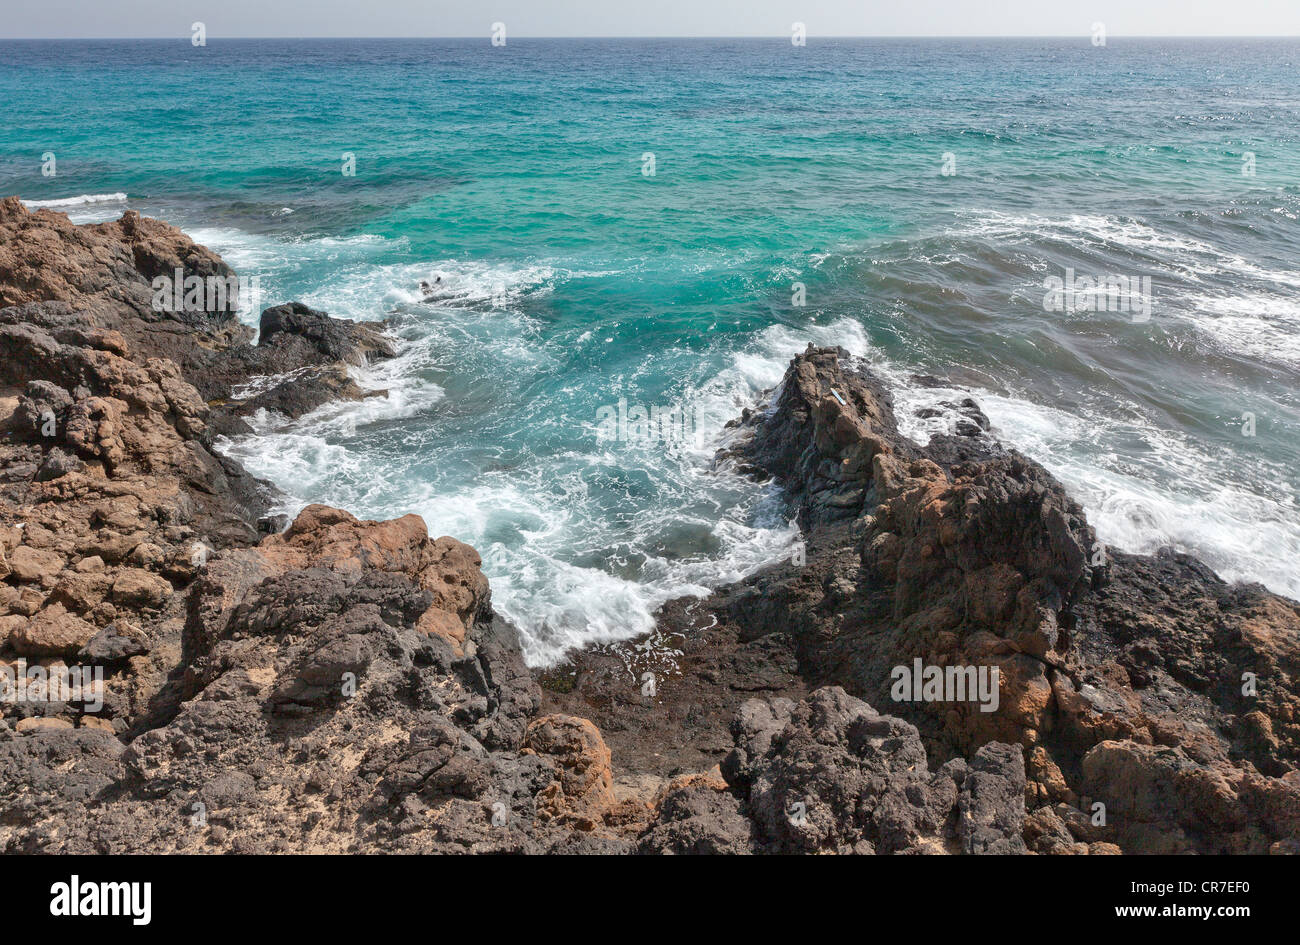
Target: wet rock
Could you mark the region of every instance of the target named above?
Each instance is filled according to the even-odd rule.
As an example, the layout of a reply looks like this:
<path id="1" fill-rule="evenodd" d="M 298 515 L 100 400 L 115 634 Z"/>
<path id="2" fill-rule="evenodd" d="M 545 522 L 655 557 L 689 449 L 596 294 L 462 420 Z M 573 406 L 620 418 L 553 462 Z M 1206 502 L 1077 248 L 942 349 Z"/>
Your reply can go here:
<path id="1" fill-rule="evenodd" d="M 395 351 L 391 344 L 370 325 L 332 318 L 299 302 L 294 302 L 266 309 L 261 315 L 258 346 L 276 349 L 282 363 L 308 359 L 293 355 L 292 349 L 307 345 L 327 361 L 362 366 L 371 361 L 394 356 Z"/>

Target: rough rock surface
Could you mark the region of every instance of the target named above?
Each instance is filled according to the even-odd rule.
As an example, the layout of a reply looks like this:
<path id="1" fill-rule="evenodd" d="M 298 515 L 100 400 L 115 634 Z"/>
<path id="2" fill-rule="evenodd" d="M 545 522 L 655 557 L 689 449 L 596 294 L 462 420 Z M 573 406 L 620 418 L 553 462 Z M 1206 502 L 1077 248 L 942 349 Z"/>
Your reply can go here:
<path id="1" fill-rule="evenodd" d="M 169 226 L 128 213 L 117 223 L 76 227 L 59 213 L 29 212 L 11 198 L 0 206 L 0 570 L 0 656 L 10 674 L 92 664 L 106 674 L 101 706 L 87 698 L 8 700 L 0 705 L 0 850 L 33 852 L 300 851 L 630 851 L 638 823 L 605 823 L 614 798 L 608 749 L 590 721 L 539 713 L 539 690 L 524 666 L 514 630 L 494 615 L 476 551 L 450 537 L 432 540 L 419 516 L 370 523 L 325 506 L 308 506 L 281 534 L 266 514 L 277 493 L 216 451 L 214 436 L 242 430 L 240 417 L 265 408 L 292 418 L 336 397 L 363 396 L 348 371 L 394 351 L 375 327 L 339 321 L 294 302 L 264 311 L 258 341 L 233 318 L 234 306 L 177 311 L 155 309 L 150 281 L 160 275 L 230 276 L 225 263 Z"/>
<path id="2" fill-rule="evenodd" d="M 994 442 L 975 402 L 958 403 L 957 433 L 918 447 L 899 434 L 887 390 L 841 350 L 813 348 L 795 360 L 770 404 L 746 413 L 721 461 L 780 479 L 805 530 L 806 562 L 772 568 L 706 599 L 668 603 L 651 638 L 576 653 L 568 665 L 530 674 L 513 629 L 494 612 L 476 551 L 450 537 L 432 539 L 419 516 L 370 523 L 328 506 L 308 506 L 289 524 L 267 516 L 278 495 L 215 449 L 217 435 L 246 432 L 245 418 L 264 410 L 293 419 L 333 399 L 368 396 L 351 372 L 394 351 L 377 327 L 345 323 L 294 302 L 265 310 L 257 337 L 234 317 L 234 303 L 157 309 L 151 283 L 158 276 L 230 277 L 226 264 L 170 226 L 129 213 L 117 222 L 80 227 L 11 198 L 0 203 L 0 659 L 10 671 L 94 664 L 106 674 L 102 706 L 84 697 L 0 702 L 0 850 L 11 852 L 165 852 L 984 853 L 1284 852 L 1300 849 L 1299 606 L 1255 586 L 1227 585 L 1196 561 L 1173 553 L 1141 558 L 1101 549 L 1081 510 L 1042 467 Z M 960 701 L 896 701 L 890 672 L 918 660 L 998 669 L 998 710 Z"/>
<path id="3" fill-rule="evenodd" d="M 964 435 L 937 436 L 921 448 L 899 434 L 888 392 L 842 349 L 810 349 L 793 363 L 766 410 L 752 412 L 721 459 L 780 476 L 806 531 L 806 564 L 778 567 L 716 594 L 701 606 L 735 639 L 788 639 L 800 674 L 810 686 L 836 685 L 915 725 L 932 758 L 962 760 L 975 772 L 991 745 L 1018 746 L 1025 752 L 1025 841 L 1037 852 L 1101 852 L 1258 853 L 1295 849 L 1300 836 L 1300 775 L 1296 740 L 1300 706 L 1300 605 L 1254 585 L 1228 585 L 1194 559 L 1168 550 L 1152 557 L 1122 554 L 1099 545 L 1080 508 L 1040 465 L 992 441 L 974 421 Z M 1000 685 L 997 711 L 985 712 L 974 701 L 898 701 L 893 698 L 893 667 L 911 667 L 918 657 L 925 665 L 998 668 Z"/>

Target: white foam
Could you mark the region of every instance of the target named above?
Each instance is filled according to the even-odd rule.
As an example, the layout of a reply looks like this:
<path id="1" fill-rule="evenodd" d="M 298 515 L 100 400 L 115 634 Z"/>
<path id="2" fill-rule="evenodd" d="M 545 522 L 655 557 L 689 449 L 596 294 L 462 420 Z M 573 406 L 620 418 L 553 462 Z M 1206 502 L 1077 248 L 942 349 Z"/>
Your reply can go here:
<path id="1" fill-rule="evenodd" d="M 900 432 L 922 445 L 937 433 L 952 433 L 961 414 L 945 406 L 972 397 L 990 419 L 992 436 L 1039 462 L 1061 481 L 1072 498 L 1081 503 L 1101 542 L 1126 552 L 1148 554 L 1167 546 L 1197 556 L 1227 580 L 1258 581 L 1277 592 L 1300 600 L 1300 574 L 1293 565 L 1300 557 L 1300 505 L 1282 470 L 1273 477 L 1269 494 L 1262 495 L 1244 486 L 1225 484 L 1241 479 L 1232 457 L 1210 453 L 1187 436 L 1148 423 L 1125 420 L 1080 409 L 1076 413 L 1037 403 L 1024 397 L 951 386 L 922 387 L 896 366 L 873 357 L 871 367 L 892 388 Z M 1127 404 L 1129 416 L 1142 413 L 1135 404 Z M 925 419 L 916 414 L 928 408 L 937 412 Z"/>
<path id="2" fill-rule="evenodd" d="M 294 515 L 309 503 L 301 496 L 311 496 L 328 486 L 340 475 L 361 470 L 361 461 L 343 446 L 330 443 L 322 437 L 282 430 L 270 434 L 279 421 L 261 411 L 249 421 L 255 431 L 263 430 L 265 434 L 232 438 L 218 437 L 214 445 L 218 451 L 240 461 L 253 475 L 270 480 L 286 491 L 285 499 L 274 511 Z"/>
<path id="3" fill-rule="evenodd" d="M 666 602 L 683 597 L 704 597 L 719 585 L 740 580 L 773 561 L 789 557 L 800 533 L 791 522 L 769 527 L 745 524 L 731 517 L 689 520 L 669 508 L 640 509 L 631 528 L 623 533 L 593 513 L 581 497 L 565 492 L 557 501 L 507 486 L 466 502 L 463 495 L 440 499 L 424 512 L 446 523 L 445 505 L 455 503 L 454 519 L 464 534 L 474 534 L 484 514 L 534 519 L 534 529 L 521 531 L 519 541 L 490 543 L 482 553 L 492 582 L 494 605 L 522 631 L 525 660 L 532 666 L 552 664 L 573 648 L 628 639 L 653 630 L 655 611 Z M 645 553 L 657 534 L 691 524 L 709 532 L 721 547 L 715 555 L 694 554 L 680 559 L 647 554 L 634 580 L 601 568 L 572 564 L 573 547 L 615 542 L 625 551 L 624 561 Z M 744 491 L 759 492 L 747 483 Z"/>
<path id="4" fill-rule="evenodd" d="M 399 464 L 378 463 L 348 441 L 371 424 L 428 410 L 442 394 L 416 383 L 438 358 L 485 356 L 530 376 L 550 369 L 556 356 L 535 338 L 535 326 L 513 304 L 530 293 L 545 291 L 568 273 L 546 265 L 507 268 L 443 260 L 432 264 L 359 267 L 306 300 L 328 310 L 365 318 L 393 305 L 400 313 L 400 357 L 356 373 L 360 384 L 398 391 L 405 404 L 381 400 L 328 405 L 292 423 L 268 415 L 252 418 L 259 435 L 221 444 L 254 472 L 295 493 L 283 510 L 292 515 L 308 501 L 328 501 L 362 516 L 384 518 L 416 511 L 435 535 L 450 534 L 477 547 L 492 585 L 494 606 L 519 628 L 529 665 L 550 665 L 573 648 L 636 637 L 654 628 L 654 612 L 668 600 L 707 593 L 790 556 L 800 531 L 785 515 L 774 487 L 710 467 L 725 425 L 783 375 L 790 358 L 811 343 L 841 345 L 860 355 L 871 349 L 864 329 L 852 318 L 803 330 L 772 325 L 723 359 L 718 373 L 683 394 L 694 411 L 699 437 L 683 448 L 598 443 L 593 437 L 574 450 L 466 478 L 415 473 L 422 456 L 404 456 Z M 627 503 L 611 510 L 608 482 L 623 476 L 654 483 L 649 493 L 629 494 Z M 432 273 L 441 273 L 452 297 L 426 304 L 417 285 Z M 568 420 L 552 416 L 538 422 L 560 424 Z M 435 447 L 455 452 L 458 443 Z"/>
<path id="5" fill-rule="evenodd" d="M 1141 221 L 1125 217 L 1079 214 L 1058 217 L 1036 214 L 1016 214 L 985 210 L 965 214 L 966 222 L 955 231 L 960 235 L 1019 241 L 1056 239 L 1080 249 L 1095 250 L 1108 244 L 1160 257 L 1162 268 L 1169 268 L 1194 281 L 1199 281 L 1199 276 L 1237 275 L 1300 288 L 1300 271 L 1276 270 L 1260 266 L 1237 254 L 1224 252 L 1212 244 L 1193 237 L 1162 232 Z"/>
<path id="6" fill-rule="evenodd" d="M 988 393 L 974 394 L 991 421 L 995 436 L 1042 463 L 1059 479 L 1074 498 L 1082 504 L 1101 541 L 1123 551 L 1148 554 L 1166 545 L 1197 556 L 1227 580 L 1258 580 L 1276 592 L 1300 599 L 1300 574 L 1293 565 L 1300 557 L 1300 512 L 1295 495 L 1279 475 L 1272 495 L 1260 495 L 1237 485 L 1227 485 L 1231 461 L 1207 454 L 1185 436 L 1144 423 L 1126 422 L 1099 416 L 1081 416 L 1021 399 Z"/>
<path id="7" fill-rule="evenodd" d="M 1186 296 L 1178 300 L 1178 309 L 1202 333 L 1217 346 L 1251 358 L 1300 365 L 1300 300 L 1284 297 L 1274 293 L 1249 293 L 1231 296 L 1218 296 L 1206 293 Z"/>
<path id="8" fill-rule="evenodd" d="M 443 398 L 444 392 L 440 385 L 415 377 L 391 376 L 388 387 L 374 386 L 382 379 L 379 371 L 364 372 L 358 371 L 354 376 L 362 390 L 373 393 L 360 401 L 337 401 L 325 404 L 298 420 L 299 428 L 320 436 L 354 436 L 359 428 L 386 421 L 409 419 L 423 413 Z"/>
<path id="9" fill-rule="evenodd" d="M 1300 558 L 1300 517 L 1286 492 L 1264 497 L 1213 486 L 1216 462 L 1174 435 L 1094 416 L 1080 417 L 1009 395 L 919 387 L 878 352 L 858 319 L 844 318 L 803 328 L 769 325 L 733 351 L 734 337 L 691 361 L 717 367 L 678 392 L 681 403 L 691 406 L 699 435 L 695 443 L 669 449 L 579 440 L 569 449 L 533 455 L 534 439 L 545 450 L 549 426 L 561 440 L 591 418 L 566 415 L 564 396 L 583 404 L 579 381 L 534 413 L 526 438 L 505 405 L 483 405 L 483 422 L 503 431 L 489 451 L 501 468 L 442 430 L 439 411 L 456 412 L 441 385 L 507 375 L 519 388 L 564 366 L 575 351 L 602 346 L 617 333 L 604 325 L 565 335 L 531 317 L 529 304 L 569 279 L 590 275 L 547 260 L 508 264 L 450 258 L 398 264 L 383 261 L 405 244 L 368 237 L 287 242 L 228 231 L 208 231 L 195 237 L 219 250 L 241 274 L 261 273 L 266 305 L 286 300 L 268 290 L 329 258 L 336 274 L 301 300 L 341 318 L 392 319 L 400 356 L 353 373 L 364 390 L 388 390 L 388 396 L 326 405 L 294 423 L 270 415 L 252 418 L 259 435 L 221 444 L 251 470 L 293 493 L 282 511 L 293 514 L 310 500 L 335 504 L 363 517 L 388 518 L 416 511 L 434 535 L 453 535 L 479 549 L 493 589 L 494 606 L 520 628 L 529 665 L 552 664 L 571 648 L 632 638 L 652 629 L 655 610 L 677 596 L 699 596 L 788 556 L 800 534 L 783 515 L 774 489 L 709 467 L 726 425 L 783 376 L 790 359 L 809 345 L 838 345 L 871 362 L 894 389 L 902 432 L 920 441 L 952 425 L 951 413 L 927 421 L 915 416 L 917 407 L 974 396 L 993 421 L 997 435 L 1045 464 L 1084 505 L 1102 540 L 1124 550 L 1145 552 L 1167 543 L 1195 553 L 1229 579 L 1250 576 L 1285 594 L 1300 595 L 1300 579 L 1285 566 Z M 1112 218 L 1080 218 L 1075 228 L 1112 227 Z M 1136 463 L 1130 449 L 1134 437 L 1144 438 L 1148 457 Z M 367 437 L 372 427 L 396 421 L 381 438 Z M 639 370 L 652 377 L 663 362 L 647 360 Z M 441 276 L 429 298 L 418 284 Z M 619 487 L 627 490 L 626 503 L 610 497 Z"/>
<path id="10" fill-rule="evenodd" d="M 704 597 L 717 587 L 743 579 L 776 562 L 789 559 L 801 535 L 796 524 L 786 516 L 776 489 L 727 472 L 711 470 L 711 461 L 728 422 L 780 380 L 791 358 L 809 345 L 839 345 L 860 356 L 872 350 L 865 331 L 857 320 L 847 319 L 799 330 L 776 324 L 761 331 L 712 377 L 683 395 L 695 418 L 698 437 L 688 449 L 619 450 L 616 454 L 594 451 L 585 457 L 586 465 L 643 468 L 660 481 L 664 493 L 681 497 L 680 501 L 629 508 L 626 526 L 614 529 L 589 503 L 581 476 L 566 477 L 559 495 L 532 488 L 522 495 L 480 497 L 468 506 L 496 508 L 524 503 L 539 520 L 520 546 L 495 543 L 482 553 L 494 587 L 494 602 L 523 632 L 526 661 L 531 665 L 549 665 L 573 648 L 628 639 L 653 630 L 655 611 L 666 602 L 683 597 Z M 645 554 L 637 580 L 628 580 L 596 568 L 578 568 L 563 559 L 576 546 L 602 547 L 614 542 L 624 546 L 630 555 Z M 649 552 L 661 536 L 681 529 L 709 535 L 719 551 L 671 558 Z M 483 526 L 460 513 L 460 524 L 470 535 Z M 446 497 L 437 502 L 465 507 L 456 497 Z"/>
<path id="11" fill-rule="evenodd" d="M 59 209 L 82 206 L 91 204 L 112 203 L 121 203 L 127 201 L 127 194 L 121 192 L 106 194 L 83 194 L 70 197 L 45 200 L 23 200 L 24 205 L 30 209 Z"/>
<path id="12" fill-rule="evenodd" d="M 258 306 L 240 308 L 239 319 L 256 327 L 263 308 L 298 299 L 340 318 L 370 320 L 383 318 L 385 313 L 376 297 L 341 300 L 350 303 L 332 308 L 288 288 L 300 282 L 303 272 L 313 273 L 324 260 L 334 266 L 344 284 L 357 272 L 369 271 L 384 256 L 405 249 L 405 239 L 390 240 L 369 233 L 345 238 L 308 238 L 287 240 L 228 227 L 198 227 L 187 230 L 193 240 L 219 254 L 238 274 L 242 285 L 258 284 L 260 296 Z"/>

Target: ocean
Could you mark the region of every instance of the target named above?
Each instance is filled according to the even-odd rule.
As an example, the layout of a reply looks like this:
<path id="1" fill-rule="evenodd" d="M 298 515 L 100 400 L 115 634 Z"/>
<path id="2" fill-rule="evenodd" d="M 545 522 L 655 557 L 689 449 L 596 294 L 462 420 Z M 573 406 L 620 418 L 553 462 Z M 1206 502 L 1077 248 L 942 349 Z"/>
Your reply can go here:
<path id="1" fill-rule="evenodd" d="M 322 501 L 374 519 L 419 512 L 434 535 L 455 535 L 481 552 L 496 608 L 521 629 L 531 665 L 555 663 L 568 648 L 629 638 L 650 629 L 658 605 L 738 579 L 790 554 L 799 536 L 775 489 L 710 465 L 726 428 L 808 343 L 843 345 L 891 383 L 906 432 L 921 439 L 956 422 L 944 404 L 975 397 L 998 437 L 1046 465 L 1083 505 L 1104 543 L 1138 553 L 1169 545 L 1196 554 L 1223 575 L 1300 596 L 1300 40 L 1112 40 L 1098 48 L 1087 38 L 1030 40 L 657 40 L 334 40 L 0 41 L 0 193 L 66 211 L 77 222 L 113 219 L 129 207 L 178 225 L 259 285 L 262 306 L 298 299 L 343 319 L 390 319 L 401 356 L 358 373 L 359 382 L 388 396 L 329 406 L 295 422 L 262 415 L 255 434 L 219 445 L 288 494 L 285 512 Z"/>

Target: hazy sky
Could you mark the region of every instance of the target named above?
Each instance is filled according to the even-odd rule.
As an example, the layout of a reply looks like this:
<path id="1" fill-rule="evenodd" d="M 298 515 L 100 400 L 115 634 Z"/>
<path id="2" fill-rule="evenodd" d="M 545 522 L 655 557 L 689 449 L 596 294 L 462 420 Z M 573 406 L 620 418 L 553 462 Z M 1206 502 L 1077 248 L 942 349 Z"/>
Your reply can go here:
<path id="1" fill-rule="evenodd" d="M 193 21 L 205 22 L 209 38 L 281 36 L 488 36 L 493 21 L 504 21 L 509 36 L 788 36 L 791 22 L 805 22 L 809 36 L 972 35 L 1089 35 L 1093 22 L 1104 22 L 1109 36 L 1192 35 L 1300 35 L 1300 0 L 886 0 L 511 0 L 0 0 L 0 37 L 188 37 Z"/>

